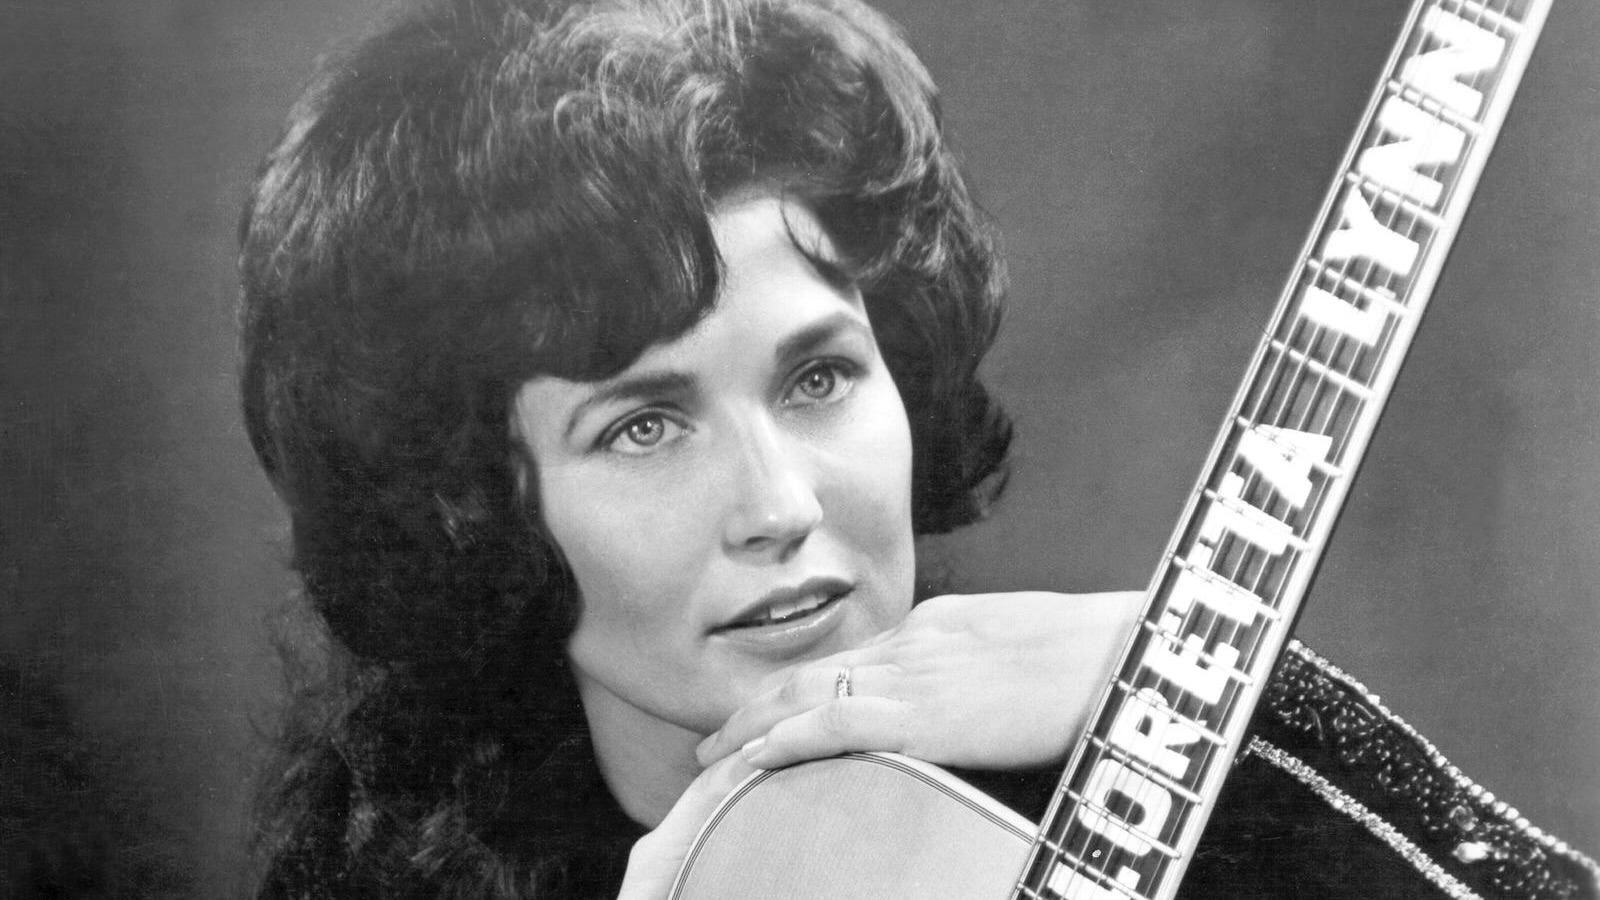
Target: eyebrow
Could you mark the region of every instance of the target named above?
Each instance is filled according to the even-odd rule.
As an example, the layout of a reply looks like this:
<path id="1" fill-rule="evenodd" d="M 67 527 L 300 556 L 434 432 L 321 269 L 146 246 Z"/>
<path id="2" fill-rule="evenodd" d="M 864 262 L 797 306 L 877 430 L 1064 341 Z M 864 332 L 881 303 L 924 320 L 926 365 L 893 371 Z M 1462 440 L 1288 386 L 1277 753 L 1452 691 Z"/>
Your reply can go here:
<path id="1" fill-rule="evenodd" d="M 693 376 L 680 372 L 671 371 L 623 377 L 598 389 L 579 403 L 569 416 L 564 434 L 564 439 L 569 439 L 589 409 L 612 403 L 645 400 L 668 393 L 686 393 L 692 391 L 698 381 Z"/>
<path id="2" fill-rule="evenodd" d="M 839 311 L 809 325 L 781 341 L 775 349 L 774 360 L 782 361 L 809 354 L 841 333 L 855 333 L 868 340 L 874 340 L 870 325 L 860 317 L 843 311 Z"/>

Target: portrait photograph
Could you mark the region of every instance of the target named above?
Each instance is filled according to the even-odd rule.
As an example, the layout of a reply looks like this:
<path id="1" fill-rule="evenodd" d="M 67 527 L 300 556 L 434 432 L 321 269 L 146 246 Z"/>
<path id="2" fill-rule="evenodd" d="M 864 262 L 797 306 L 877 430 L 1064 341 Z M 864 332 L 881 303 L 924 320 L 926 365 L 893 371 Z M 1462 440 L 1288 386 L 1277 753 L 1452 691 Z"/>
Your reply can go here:
<path id="1" fill-rule="evenodd" d="M 1258 897 L 1600 898 L 1600 7 L 1559 0 L 0 0 L 0 898 L 656 898 L 741 896 Z M 850 774 L 817 796 L 778 793 L 831 765 Z M 917 782 L 917 801 L 878 795 L 880 778 Z"/>

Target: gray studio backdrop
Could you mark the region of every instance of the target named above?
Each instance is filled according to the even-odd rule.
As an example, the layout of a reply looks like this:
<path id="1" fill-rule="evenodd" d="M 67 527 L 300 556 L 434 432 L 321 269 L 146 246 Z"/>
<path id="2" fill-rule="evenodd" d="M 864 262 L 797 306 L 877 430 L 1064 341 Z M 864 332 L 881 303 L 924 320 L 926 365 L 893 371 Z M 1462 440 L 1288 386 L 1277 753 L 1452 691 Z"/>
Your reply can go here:
<path id="1" fill-rule="evenodd" d="M 54 711 L 53 733 L 105 760 L 92 791 L 166 844 L 208 897 L 234 894 L 242 877 L 248 786 L 279 684 L 265 622 L 290 594 L 283 515 L 254 465 L 235 410 L 232 264 L 235 215 L 254 166 L 316 55 L 400 0 L 5 0 L 0 5 L 0 669 L 16 697 Z M 1111 589 L 1145 584 L 1404 11 L 1400 0 L 944 0 L 887 2 L 945 87 L 948 118 L 982 201 L 1005 229 L 1015 300 L 989 373 L 1019 422 L 1018 463 L 1008 503 L 992 521 L 937 546 L 962 589 Z M 1469 773 L 1578 846 L 1600 850 L 1600 400 L 1600 54 L 1600 6 L 1565 0 L 1556 9 L 1341 527 L 1300 634 L 1363 679 Z M 0 747 L 0 763 L 18 772 L 15 747 Z M 61 805 L 95 800 L 64 790 Z M 34 739 L 7 725 L 6 741 Z"/>

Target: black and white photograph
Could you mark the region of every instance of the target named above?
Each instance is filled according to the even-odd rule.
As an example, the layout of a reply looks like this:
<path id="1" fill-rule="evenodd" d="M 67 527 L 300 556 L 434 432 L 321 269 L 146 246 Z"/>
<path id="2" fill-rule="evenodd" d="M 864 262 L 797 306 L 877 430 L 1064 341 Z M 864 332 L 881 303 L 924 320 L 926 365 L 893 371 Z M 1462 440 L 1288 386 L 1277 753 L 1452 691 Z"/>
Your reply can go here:
<path id="1" fill-rule="evenodd" d="M 785 898 L 1600 900 L 1600 53 L 1600 6 L 1556 0 L 0 0 L 0 900 L 691 900 Z"/>

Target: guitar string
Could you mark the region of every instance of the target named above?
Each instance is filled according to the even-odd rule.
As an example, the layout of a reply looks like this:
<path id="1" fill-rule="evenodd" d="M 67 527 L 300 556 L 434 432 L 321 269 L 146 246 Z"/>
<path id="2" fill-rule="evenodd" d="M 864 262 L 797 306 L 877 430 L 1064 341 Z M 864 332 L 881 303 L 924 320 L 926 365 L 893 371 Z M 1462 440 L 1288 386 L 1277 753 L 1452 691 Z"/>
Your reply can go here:
<path id="1" fill-rule="evenodd" d="M 1291 398 L 1306 392 L 1301 420 L 1295 430 L 1307 431 L 1314 430 L 1318 433 L 1340 432 L 1337 441 L 1336 460 L 1343 455 L 1345 445 L 1360 419 L 1359 408 L 1334 424 L 1341 416 L 1340 400 L 1349 394 L 1337 384 L 1331 386 L 1337 395 L 1325 404 L 1326 416 L 1324 423 L 1327 428 L 1309 429 L 1305 427 L 1318 416 L 1318 409 L 1324 405 L 1318 402 L 1318 397 L 1329 385 L 1326 375 L 1318 372 L 1316 381 L 1307 389 L 1307 385 L 1299 376 L 1295 380 L 1300 382 L 1299 388 L 1291 387 L 1284 395 L 1284 401 L 1278 412 L 1277 424 L 1282 425 L 1286 414 L 1291 414 L 1296 405 Z M 1382 333 L 1379 343 L 1365 351 L 1357 347 L 1341 347 L 1348 339 L 1342 335 L 1336 336 L 1325 360 L 1329 370 L 1343 376 L 1352 376 L 1365 364 L 1374 375 L 1383 367 L 1391 347 L 1392 340 L 1396 330 L 1392 316 L 1386 315 Z M 1270 563 L 1263 562 L 1257 572 L 1257 576 L 1250 588 L 1257 596 L 1264 596 L 1261 591 L 1262 582 L 1271 575 L 1287 575 L 1287 571 L 1297 559 L 1287 562 L 1276 571 Z M 1324 336 L 1320 325 L 1311 325 L 1305 347 L 1307 359 L 1314 359 L 1316 348 Z M 1315 521 L 1314 513 L 1319 512 L 1322 501 L 1327 495 L 1326 488 L 1328 481 L 1325 477 L 1320 488 L 1313 491 L 1310 500 L 1314 505 L 1309 516 L 1303 516 L 1303 522 Z M 1247 484 L 1240 495 L 1249 496 L 1252 492 L 1265 497 L 1270 504 L 1271 489 L 1262 486 L 1259 474 L 1251 477 L 1252 484 Z M 1294 333 L 1306 325 L 1298 316 L 1286 317 L 1287 328 L 1283 342 L 1285 347 L 1293 346 Z M 1241 571 L 1250 564 L 1252 552 L 1247 548 L 1238 554 L 1238 562 L 1228 579 L 1240 584 L 1238 577 Z M 1137 789 L 1126 776 L 1134 770 L 1125 767 L 1120 770 L 1115 788 L 1132 788 L 1118 792 L 1131 797 Z M 1399 221 L 1404 211 L 1399 204 L 1392 203 L 1384 225 L 1392 230 Z M 1208 742 L 1203 751 L 1205 757 L 1201 770 L 1209 769 L 1215 748 Z M 1456 180 L 1452 179 L 1441 196 L 1440 206 L 1447 203 L 1456 186 Z M 1281 379 L 1283 373 L 1281 367 L 1282 360 L 1287 355 L 1280 352 L 1274 366 L 1273 380 Z M 1234 695 L 1225 698 L 1223 702 L 1230 708 L 1237 702 L 1239 692 L 1235 686 L 1230 686 L 1229 694 Z M 1407 238 L 1416 236 L 1417 218 L 1413 216 L 1405 229 Z M 1490 73 L 1497 88 L 1504 67 L 1494 66 Z M 1208 642 L 1217 638 L 1216 623 L 1224 621 L 1224 617 L 1216 616 L 1209 634 Z M 1175 720 L 1168 718 L 1162 726 L 1162 738 L 1167 737 Z M 1239 461 L 1237 455 L 1225 466 L 1219 467 L 1219 471 L 1230 471 Z M 1281 589 L 1272 591 L 1274 597 L 1268 602 L 1275 607 L 1281 599 Z M 1374 122 L 1370 132 L 1372 139 L 1381 136 L 1382 129 Z M 1416 43 L 1418 55 L 1426 43 L 1419 32 Z M 1234 628 L 1234 634 L 1229 637 L 1230 641 L 1237 639 L 1239 630 L 1249 630 L 1241 626 L 1227 626 Z M 1412 185 L 1424 175 L 1412 169 Z M 1484 18 L 1480 12 L 1474 20 L 1474 25 L 1482 26 Z M 1475 82 L 1482 81 L 1482 72 L 1473 75 L 1474 87 L 1481 86 Z M 1444 124 L 1438 114 L 1434 112 L 1435 127 Z M 1273 393 L 1269 389 L 1262 392 L 1263 403 Z M 1149 835 L 1170 842 L 1168 834 Z M 1177 824 L 1184 816 L 1186 810 L 1181 812 L 1179 817 L 1169 820 Z M 1375 265 L 1369 262 L 1366 274 L 1369 278 Z M 1080 811 L 1084 804 L 1074 801 L 1075 811 Z M 1298 367 L 1300 371 L 1297 376 L 1303 374 L 1305 366 L 1303 361 Z M 1369 384 L 1366 380 L 1356 376 L 1356 383 Z M 1145 775 L 1154 771 L 1153 767 L 1145 767 Z M 1342 356 L 1348 361 L 1342 367 L 1339 361 Z M 1297 274 L 1296 280 L 1305 280 L 1305 275 Z M 1103 752 L 1096 750 L 1096 756 L 1104 757 Z M 1309 280 L 1314 284 L 1316 279 L 1314 274 Z M 1178 798 L 1178 802 L 1188 804 L 1183 798 Z M 1360 190 L 1355 185 L 1347 190 Z M 1159 639 L 1152 635 L 1145 640 Z M 1076 877 L 1076 867 L 1070 867 Z M 1357 405 L 1364 402 L 1356 398 Z M 1470 152 L 1470 148 L 1464 148 L 1464 152 Z M 1161 867 L 1165 867 L 1164 856 Z M 1434 8 L 1443 8 L 1441 4 Z M 1363 351 L 1368 355 L 1363 358 Z M 1164 832 L 1172 830 L 1163 828 Z M 1369 304 L 1377 302 L 1369 300 Z M 1288 504 L 1280 499 L 1280 503 Z M 1114 887 L 1122 888 L 1120 884 Z M 1068 837 L 1063 833 L 1062 838 Z M 1418 32 L 1422 29 L 1413 29 Z M 1493 88 L 1488 93 L 1492 94 Z"/>
<path id="2" fill-rule="evenodd" d="M 1489 66 L 1487 73 L 1472 73 L 1472 87 L 1482 89 L 1486 98 L 1493 98 L 1504 82 L 1507 71 L 1503 54 L 1497 65 Z M 1448 204 L 1459 186 L 1459 174 L 1462 163 L 1470 152 L 1477 150 L 1475 145 L 1463 147 L 1463 152 L 1457 161 L 1436 168 L 1436 173 L 1449 183 L 1440 205 Z M 1390 345 L 1394 332 L 1391 328 L 1376 351 L 1378 360 L 1373 370 L 1380 368 L 1392 349 Z M 1438 113 L 1434 113 L 1435 134 L 1439 127 L 1446 127 Z M 1486 18 L 1480 13 L 1473 18 L 1474 24 L 1481 27 Z M 1354 422 L 1353 417 L 1344 423 L 1346 434 L 1353 428 Z M 1359 361 L 1359 357 L 1352 357 L 1349 372 L 1353 372 Z M 1316 502 L 1319 507 L 1326 493 L 1320 492 Z M 1408 236 L 1417 234 L 1415 227 L 1407 228 Z M 1266 577 L 1267 569 L 1263 568 L 1260 576 Z M 1309 343 L 1306 348 L 1311 351 L 1315 346 Z M 1261 582 L 1259 578 L 1255 585 L 1258 589 Z M 1336 359 L 1337 347 L 1332 354 Z M 1320 432 L 1327 433 L 1325 429 L 1316 429 Z M 1261 590 L 1252 591 L 1260 596 Z M 1414 177 L 1420 177 L 1419 173 L 1414 173 Z M 1454 171 L 1449 170 L 1453 164 Z"/>
<path id="3" fill-rule="evenodd" d="M 1338 333 L 1329 342 L 1326 328 L 1305 318 L 1291 302 L 1271 337 L 1282 343 L 1272 360 L 1254 420 L 1261 424 L 1260 407 L 1276 394 L 1283 399 L 1266 421 L 1302 432 L 1336 434 L 1342 447 L 1355 420 L 1346 417 L 1339 426 L 1325 427 L 1340 416 L 1341 399 L 1348 393 L 1328 380 L 1327 372 L 1348 376 L 1361 360 L 1359 350 L 1346 347 L 1347 339 Z M 1239 540 L 1223 537 L 1218 542 L 1210 569 L 1278 610 L 1282 601 L 1281 590 L 1263 591 L 1265 578 L 1281 572 L 1285 577 L 1299 558 L 1299 552 L 1287 548 L 1284 554 L 1266 554 Z M 1245 669 L 1252 669 L 1261 640 L 1275 624 L 1258 617 L 1254 623 L 1242 624 L 1214 614 L 1205 630 L 1207 647 L 1224 641 L 1250 654 Z M 1295 516 L 1286 515 L 1292 508 L 1282 496 L 1274 503 L 1275 490 L 1256 471 L 1245 476 L 1239 499 L 1293 526 Z M 1212 713 L 1214 720 L 1228 721 L 1245 692 L 1231 685 Z M 1216 478 L 1232 475 L 1241 460 L 1237 442 L 1231 458 L 1211 475 L 1214 496 L 1223 486 Z M 1303 299 L 1305 290 L 1317 277 L 1307 278 L 1303 264 L 1293 277 Z M 1312 369 L 1313 378 L 1307 378 L 1308 365 L 1317 360 L 1319 346 L 1327 350 L 1320 369 Z M 1205 747 L 1201 771 L 1213 768 L 1215 748 Z M 1297 334 L 1305 338 L 1303 355 L 1297 360 L 1286 351 L 1295 347 Z M 1316 516 L 1301 514 L 1295 532 L 1303 537 L 1303 527 Z M 1205 615 L 1203 607 L 1191 614 L 1195 619 Z M 1287 385 L 1279 395 L 1274 387 L 1286 381 Z M 1315 424 L 1324 409 L 1327 422 Z M 1284 360 L 1294 360 L 1294 364 L 1285 372 Z M 1340 357 L 1349 356 L 1349 363 L 1341 367 Z M 1240 640 L 1254 629 L 1251 641 Z M 1318 490 L 1318 506 L 1326 490 Z M 1283 557 L 1275 567 L 1271 556 Z M 1374 123 L 1367 134 L 1380 131 Z M 1246 573 L 1253 570 L 1257 576 L 1251 580 Z M 1325 219 L 1322 230 L 1326 232 L 1329 221 Z"/>
<path id="4" fill-rule="evenodd" d="M 1297 430 L 1338 435 L 1335 463 L 1341 462 L 1350 436 L 1356 431 L 1364 401 L 1355 398 L 1355 409 L 1342 416 L 1342 401 L 1350 395 L 1338 384 L 1333 385 L 1333 398 L 1326 406 L 1324 425 L 1308 427 L 1316 418 L 1320 406 L 1316 395 L 1325 388 L 1326 378 L 1319 377 L 1314 385 L 1289 390 L 1290 397 L 1304 389 L 1307 393 L 1302 420 Z M 1342 336 L 1337 337 L 1327 352 L 1326 363 L 1341 375 L 1354 376 L 1357 383 L 1369 385 L 1373 382 L 1358 373 L 1364 369 L 1374 376 L 1394 362 L 1392 345 L 1396 333 L 1396 319 L 1386 314 L 1380 341 L 1367 351 L 1355 346 L 1341 347 L 1347 340 Z M 1260 559 L 1268 555 L 1247 548 L 1240 554 L 1230 580 L 1240 582 L 1239 577 L 1251 563 L 1251 557 L 1257 557 L 1261 563 L 1250 586 L 1251 592 L 1259 596 L 1268 596 L 1263 588 L 1268 578 L 1276 574 L 1288 575 L 1287 570 L 1299 560 L 1292 554 L 1275 569 L 1272 559 Z M 1429 167 L 1447 184 L 1439 202 L 1441 208 L 1447 205 L 1456 190 L 1461 163 L 1475 147 L 1464 146 L 1462 154 L 1452 163 Z M 1328 494 L 1327 490 L 1316 490 L 1311 499 L 1311 505 L 1302 515 L 1302 521 L 1315 521 Z M 1315 359 L 1318 343 L 1324 336 L 1320 327 L 1312 327 L 1305 343 L 1306 356 Z M 1401 218 L 1403 209 L 1394 203 L 1385 225 L 1393 230 Z M 1406 195 L 1416 196 L 1417 181 L 1425 176 L 1414 167 Z M 1433 112 L 1431 129 L 1424 139 L 1431 139 L 1444 125 L 1440 116 Z M 1384 130 L 1374 122 L 1371 135 L 1362 142 L 1374 147 Z M 1302 323 L 1291 322 L 1284 341 L 1285 346 L 1294 346 L 1294 331 L 1303 327 Z M 1414 215 L 1405 229 L 1406 237 L 1416 237 L 1419 220 Z M 1425 51 L 1427 38 L 1418 33 L 1414 49 L 1417 56 Z M 1314 283 L 1321 272 L 1308 276 L 1302 271 L 1296 275 L 1296 281 Z M 1281 425 L 1283 412 L 1293 408 L 1294 404 L 1286 401 L 1278 417 Z M 1497 77 L 1504 66 L 1492 66 L 1491 70 Z M 1483 17 L 1480 13 L 1473 24 L 1481 26 Z M 1369 261 L 1367 275 L 1371 275 L 1374 264 Z M 1474 87 L 1483 79 L 1474 74 Z M 1346 363 L 1340 364 L 1341 355 L 1346 355 Z M 1368 299 L 1369 308 L 1378 301 Z M 1394 80 L 1398 81 L 1398 73 L 1393 73 Z M 1415 308 L 1408 308 L 1413 316 Z M 1412 299 L 1402 295 L 1401 300 Z M 1324 478 L 1322 488 L 1328 484 Z"/>
<path id="5" fill-rule="evenodd" d="M 1347 350 L 1340 345 L 1347 342 L 1343 336 L 1336 336 L 1334 346 L 1328 351 L 1325 362 L 1342 376 L 1354 376 L 1357 383 L 1370 385 L 1370 380 L 1359 377 L 1357 369 L 1366 368 L 1375 373 L 1382 365 L 1383 358 L 1388 355 L 1393 334 L 1393 320 L 1386 315 L 1385 332 L 1379 345 L 1367 351 L 1353 346 Z M 1253 593 L 1264 595 L 1260 588 L 1264 580 L 1274 574 L 1286 574 L 1286 566 L 1274 568 L 1270 562 L 1264 562 L 1257 571 L 1257 577 L 1251 587 Z M 1319 383 L 1307 390 L 1291 388 L 1285 396 L 1290 397 L 1303 392 L 1308 394 L 1306 416 L 1312 415 L 1317 408 L 1316 394 L 1325 386 Z M 1243 584 L 1238 575 L 1252 563 L 1252 557 L 1258 558 L 1264 555 L 1246 549 L 1238 558 L 1238 563 L 1229 579 Z M 1305 345 L 1306 355 L 1315 360 L 1317 346 L 1324 337 L 1321 327 L 1312 327 Z M 1336 385 L 1333 389 L 1338 393 L 1328 405 L 1328 417 L 1331 421 L 1339 416 L 1341 402 L 1348 393 Z M 1293 347 L 1295 334 L 1303 332 L 1302 323 L 1295 319 L 1282 335 L 1284 344 Z M 1401 215 L 1397 207 L 1389 216 L 1388 225 L 1392 228 Z M 1307 279 L 1303 273 L 1297 273 L 1296 279 L 1304 285 L 1306 281 L 1316 282 L 1316 276 Z M 1410 227 L 1406 227 L 1407 237 L 1416 237 L 1415 218 Z M 1484 17 L 1480 11 L 1475 17 L 1474 24 L 1481 27 Z M 1426 45 L 1419 36 L 1415 49 L 1420 53 Z M 1351 432 L 1347 427 L 1340 438 L 1340 448 Z M 1340 356 L 1347 356 L 1349 362 L 1345 365 L 1339 364 Z M 1331 433 L 1333 429 L 1315 428 L 1320 433 Z M 1440 124 L 1440 117 L 1433 113 L 1434 125 Z M 1320 493 L 1317 499 L 1318 507 L 1326 493 Z M 1413 185 L 1421 173 L 1413 171 Z M 1449 190 L 1454 191 L 1456 181 L 1452 178 Z M 1501 67 L 1495 67 L 1491 69 L 1498 75 Z M 1285 407 L 1292 408 L 1292 404 L 1286 399 Z M 1374 128 L 1375 133 L 1381 134 L 1382 128 Z M 1480 72 L 1473 77 L 1481 79 Z M 1254 485 L 1247 485 L 1248 492 Z M 1301 425 L 1300 430 L 1309 430 Z"/>

